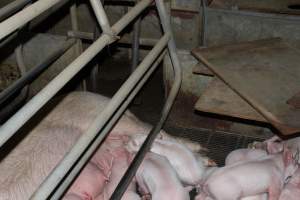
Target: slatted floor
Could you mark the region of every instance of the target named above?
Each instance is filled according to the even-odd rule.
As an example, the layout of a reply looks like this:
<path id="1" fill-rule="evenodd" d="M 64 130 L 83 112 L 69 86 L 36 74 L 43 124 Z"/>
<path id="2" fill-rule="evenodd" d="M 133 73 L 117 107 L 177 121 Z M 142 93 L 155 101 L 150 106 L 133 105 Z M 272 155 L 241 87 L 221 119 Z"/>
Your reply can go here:
<path id="1" fill-rule="evenodd" d="M 171 134 L 177 136 L 189 139 L 193 141 L 198 142 L 204 146 L 209 149 L 208 156 L 217 162 L 218 165 L 220 166 L 224 165 L 225 158 L 230 152 L 236 149 L 241 148 L 247 147 L 249 143 L 251 143 L 254 141 L 261 141 L 264 139 L 229 133 L 221 132 L 217 131 L 201 130 L 183 128 L 173 127 L 166 127 L 165 129 Z"/>

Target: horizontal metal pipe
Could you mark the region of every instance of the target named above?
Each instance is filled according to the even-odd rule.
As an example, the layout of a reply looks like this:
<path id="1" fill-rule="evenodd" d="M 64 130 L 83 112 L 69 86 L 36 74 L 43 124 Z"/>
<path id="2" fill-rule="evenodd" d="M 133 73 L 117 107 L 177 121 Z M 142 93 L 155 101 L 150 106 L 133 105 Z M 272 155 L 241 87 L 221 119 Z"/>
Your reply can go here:
<path id="1" fill-rule="evenodd" d="M 130 21 L 130 22 L 134 20 L 137 16 L 138 15 L 126 15 L 118 21 L 112 28 L 112 29 L 114 33 L 118 33 L 126 27 L 125 23 L 126 21 Z M 143 0 L 139 2 L 134 8 L 138 9 L 139 11 L 140 9 L 139 13 L 147 7 L 148 7 L 153 0 Z M 132 12 L 133 8 L 132 9 L 131 8 L 129 12 Z"/>
<path id="2" fill-rule="evenodd" d="M 66 3 L 71 2 L 76 0 L 60 0 L 59 2 L 50 8 L 48 9 L 37 17 L 32 20 L 29 25 L 29 29 L 31 30 L 35 28 L 41 24 L 43 22 L 48 19 L 51 15 L 56 14 L 59 10 L 65 6 L 70 6 Z"/>
<path id="3" fill-rule="evenodd" d="M 21 11 L 12 16 L 4 21 L 0 23 L 0 40 L 7 36 L 33 19 L 38 16 L 42 13 L 56 4 L 61 0 L 39 0 L 34 3 Z"/>
<path id="4" fill-rule="evenodd" d="M 51 198 L 49 199 L 54 200 L 59 199 L 68 187 L 76 177 L 77 175 L 84 166 L 86 164 L 93 154 L 98 147 L 102 140 L 101 137 L 97 137 L 100 135 L 106 135 L 112 128 L 119 119 L 124 112 L 137 94 L 149 78 L 161 62 L 166 54 L 165 50 L 153 64 L 151 68 L 147 71 L 145 75 L 137 85 L 118 109 L 112 118 L 104 128 L 98 135 L 94 142 L 93 143 L 80 159 L 76 164 L 76 165 L 63 181 L 63 182 L 55 192 Z"/>
<path id="5" fill-rule="evenodd" d="M 164 32 L 170 32 L 170 39 L 168 43 L 168 48 L 174 70 L 174 81 L 171 89 L 165 104 L 162 111 L 161 117 L 159 121 L 156 125 L 151 131 L 130 165 L 114 192 L 110 198 L 110 200 L 120 200 L 136 173 L 146 154 L 150 150 L 151 146 L 162 127 L 165 121 L 179 91 L 182 79 L 182 73 L 179 60 L 176 51 L 176 47 L 174 37 L 171 30 L 170 20 L 165 9 L 163 1 L 159 0 L 155 0 L 158 12 L 162 25 Z"/>
<path id="6" fill-rule="evenodd" d="M 67 35 L 69 36 L 67 37 L 70 37 L 78 39 L 93 40 L 95 39 L 94 33 L 86 32 L 78 31 L 74 31 L 74 30 L 72 31 L 68 31 Z"/>
<path id="7" fill-rule="evenodd" d="M 142 46 L 154 46 L 158 41 L 158 39 L 146 38 L 140 38 L 139 40 L 139 44 Z M 127 37 L 125 37 L 121 38 L 118 42 L 118 43 L 131 44 L 131 40 Z"/>
<path id="8" fill-rule="evenodd" d="M 48 84 L 35 96 L 24 106 L 4 124 L 0 128 L 0 147 L 11 137 L 13 136 L 15 132 L 27 122 L 40 108 L 44 105 L 76 74 L 91 60 L 101 51 L 104 47 L 112 42 L 112 38 L 108 35 L 104 34 L 90 46 L 78 57 L 67 67 L 59 74 Z M 119 29 L 127 26 L 130 22 L 130 21 L 143 11 L 151 2 L 151 0 L 144 0 L 138 4 L 134 7 L 121 19 L 113 26 L 116 34 L 119 34 L 122 29 Z M 122 19 L 125 17 L 127 20 Z"/>
<path id="9" fill-rule="evenodd" d="M 30 22 L 28 26 L 29 30 L 31 30 L 33 29 L 39 25 L 51 15 L 65 5 L 69 0 L 62 0 L 54 6 L 43 13 L 37 18 L 36 18 Z M 1 41 L 1 38 L 0 41 L 0 48 L 2 48 L 8 44 L 18 36 L 18 31 L 15 31 L 15 32 L 11 34 Z"/>
<path id="10" fill-rule="evenodd" d="M 138 83 L 146 72 L 157 58 L 162 51 L 166 46 L 170 38 L 170 34 L 166 33 L 160 40 L 157 44 L 149 53 L 143 61 L 130 77 L 126 81 L 116 93 L 105 108 L 95 119 L 85 134 L 82 135 L 60 163 L 50 174 L 30 199 L 38 200 L 47 198 L 78 159 L 87 148 L 90 144 L 92 140 L 96 137 L 99 132 L 105 125 L 131 91 Z M 105 138 L 107 134 L 100 134 L 99 137 L 99 143 Z"/>
<path id="11" fill-rule="evenodd" d="M 1 21 L 13 14 L 25 6 L 33 0 L 14 0 L 14 1 L 8 4 L 2 8 L 0 10 L 0 21 Z"/>
<path id="12" fill-rule="evenodd" d="M 52 53 L 48 56 L 40 63 L 27 72 L 23 72 L 22 76 L 16 81 L 3 91 L 0 94 L 0 108 L 4 103 L 18 92 L 28 84 L 32 82 L 34 80 L 45 70 L 49 67 L 51 63 L 52 63 L 56 60 L 75 43 L 74 39 L 73 41 L 67 41 L 65 45 L 64 45 L 60 48 Z M 19 58 L 18 60 L 24 60 Z M 20 57 L 20 56 L 21 55 L 17 56 Z M 16 53 L 19 54 L 21 53 Z M 18 62 L 21 63 L 23 62 Z M 23 65 L 25 64 L 20 64 Z"/>
<path id="13" fill-rule="evenodd" d="M 95 36 L 94 37 L 94 33 L 78 31 L 68 31 L 67 36 L 68 34 L 68 37 L 76 38 L 80 39 L 89 40 L 94 40 Z M 158 39 L 150 38 L 140 38 L 139 41 L 140 45 L 145 46 L 155 46 L 155 45 L 158 41 Z M 129 36 L 123 36 L 122 38 L 118 40 L 118 43 L 131 44 L 132 42 Z"/>

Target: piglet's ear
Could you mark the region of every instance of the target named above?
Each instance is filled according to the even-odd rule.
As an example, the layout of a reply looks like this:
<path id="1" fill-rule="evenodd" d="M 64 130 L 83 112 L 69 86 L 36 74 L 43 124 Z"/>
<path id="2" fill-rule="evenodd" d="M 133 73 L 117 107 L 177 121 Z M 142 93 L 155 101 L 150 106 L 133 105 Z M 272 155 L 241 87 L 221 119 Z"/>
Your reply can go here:
<path id="1" fill-rule="evenodd" d="M 269 142 L 271 143 L 267 143 L 267 149 L 268 153 L 273 154 L 278 153 L 284 151 L 284 145 L 283 143 L 275 142 Z"/>
<path id="2" fill-rule="evenodd" d="M 290 150 L 286 147 L 284 147 L 283 155 L 284 165 L 287 166 L 293 162 L 294 161 L 292 151 Z"/>

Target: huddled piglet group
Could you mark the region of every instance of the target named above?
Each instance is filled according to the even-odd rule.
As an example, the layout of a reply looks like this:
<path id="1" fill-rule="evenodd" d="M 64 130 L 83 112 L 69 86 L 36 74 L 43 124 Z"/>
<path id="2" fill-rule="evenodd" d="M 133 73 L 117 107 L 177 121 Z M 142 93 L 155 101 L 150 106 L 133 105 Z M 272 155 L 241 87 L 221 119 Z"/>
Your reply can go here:
<path id="1" fill-rule="evenodd" d="M 250 146 L 254 148 L 244 149 L 239 149 L 232 152 L 226 158 L 224 167 L 215 167 L 204 172 L 203 184 L 200 186 L 198 196 L 194 199 L 199 200 L 270 200 L 292 200 L 300 199 L 300 169 L 298 168 L 299 156 L 299 150 L 300 142 L 299 138 L 283 141 L 277 137 L 275 137 L 263 142 L 255 142 Z"/>
<path id="2" fill-rule="evenodd" d="M 250 149 L 239 149 L 232 152 L 227 156 L 224 167 L 217 167 L 214 162 L 199 152 L 207 150 L 199 144 L 185 139 L 172 136 L 162 130 L 154 142 L 149 152 L 144 159 L 129 187 L 123 196 L 121 200 L 190 200 L 189 191 L 196 187 L 198 194 L 195 200 L 292 200 L 300 199 L 300 169 L 298 168 L 300 143 L 300 138 L 291 139 L 283 141 L 277 137 L 272 138 L 263 142 L 255 142 Z M 15 146 L 0 160 L 0 200 L 19 200 L 28 199 L 63 158 L 81 135 L 85 133 L 88 128 L 109 101 L 107 97 L 87 92 L 73 92 L 62 99 L 55 108 L 50 111 L 46 116 L 30 129 L 26 128 L 22 129 L 24 138 L 15 142 Z M 126 171 L 151 129 L 150 125 L 139 120 L 131 112 L 126 111 L 99 148 L 94 154 L 62 198 L 66 200 L 108 200 Z"/>

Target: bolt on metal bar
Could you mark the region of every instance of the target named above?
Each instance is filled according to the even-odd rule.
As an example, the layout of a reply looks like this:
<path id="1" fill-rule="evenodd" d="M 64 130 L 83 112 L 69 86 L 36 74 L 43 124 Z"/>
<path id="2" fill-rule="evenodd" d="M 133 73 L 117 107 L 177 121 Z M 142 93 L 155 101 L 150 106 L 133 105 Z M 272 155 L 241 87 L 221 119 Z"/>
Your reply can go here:
<path id="1" fill-rule="evenodd" d="M 163 1 L 159 0 L 156 0 L 156 4 L 157 8 L 164 32 L 169 32 L 171 35 L 168 45 L 169 55 L 170 55 L 174 70 L 174 81 L 171 89 L 165 104 L 163 108 L 161 117 L 159 121 L 156 125 L 151 131 L 130 165 L 114 192 L 110 198 L 110 200 L 120 200 L 136 173 L 146 154 L 151 148 L 151 146 L 162 127 L 165 121 L 179 91 L 182 79 L 182 73 L 179 60 L 176 51 L 176 47 L 174 38 L 171 31 L 170 21 L 167 15 L 164 5 Z"/>
<path id="2" fill-rule="evenodd" d="M 0 147 L 10 138 L 16 133 L 18 129 L 22 127 L 38 110 L 44 105 L 74 76 L 107 45 L 112 42 L 112 38 L 105 34 L 98 39 L 90 46 L 77 58 L 50 82 L 36 95 L 15 114 L 4 124 L 0 128 Z M 138 15 L 153 1 L 150 0 L 143 0 L 129 11 L 129 12 L 112 27 L 117 35 Z"/>
<path id="3" fill-rule="evenodd" d="M 124 101 L 123 103 L 118 109 L 112 118 L 104 128 L 98 135 L 95 140 L 84 154 L 76 164 L 72 170 L 63 181 L 56 191 L 55 192 L 50 199 L 50 200 L 54 200 L 59 199 L 66 190 L 68 187 L 76 177 L 77 175 L 80 171 L 85 165 L 98 147 L 102 140 L 102 139 L 103 138 L 98 136 L 104 134 L 110 133 L 109 132 L 119 119 L 137 94 L 149 78 L 161 62 L 166 54 L 166 51 L 164 51 L 153 64 L 151 68 L 149 69 L 141 80 Z"/>
<path id="4" fill-rule="evenodd" d="M 47 198 L 79 158 L 87 148 L 100 131 L 110 119 L 115 112 L 132 90 L 138 83 L 156 59 L 158 58 L 162 51 L 166 46 L 170 38 L 170 33 L 166 33 L 159 41 L 153 49 L 148 54 L 143 61 L 130 77 L 125 82 L 118 91 L 113 97 L 105 108 L 95 119 L 85 134 L 80 137 L 72 148 L 65 156 L 63 160 L 55 168 L 41 185 L 31 198 L 33 200 L 38 200 Z M 99 137 L 99 143 L 105 138 L 107 134 L 102 134 Z"/>
<path id="5" fill-rule="evenodd" d="M 42 13 L 56 4 L 60 2 L 60 0 L 39 0 L 34 3 L 21 11 L 10 17 L 4 21 L 0 23 L 0 40 L 7 36 L 33 19 L 38 16 Z"/>
<path id="6" fill-rule="evenodd" d="M 114 34 L 109 23 L 109 21 L 103 7 L 102 3 L 98 0 L 90 0 L 91 5 L 96 16 L 98 22 L 102 29 L 103 33 L 113 36 Z"/>

